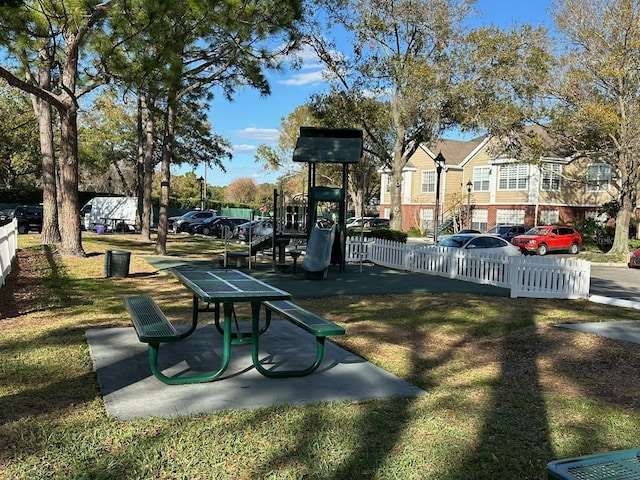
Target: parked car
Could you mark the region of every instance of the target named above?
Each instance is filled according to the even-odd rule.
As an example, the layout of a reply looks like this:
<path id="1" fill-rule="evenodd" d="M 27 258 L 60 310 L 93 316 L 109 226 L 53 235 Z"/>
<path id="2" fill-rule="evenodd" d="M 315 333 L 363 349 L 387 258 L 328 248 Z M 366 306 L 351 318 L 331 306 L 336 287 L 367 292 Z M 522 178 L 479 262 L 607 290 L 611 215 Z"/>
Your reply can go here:
<path id="1" fill-rule="evenodd" d="M 273 232 L 273 222 L 270 220 L 256 220 L 247 222 L 238 226 L 238 239 L 242 241 L 249 241 L 250 237 L 262 236 L 271 235 Z"/>
<path id="2" fill-rule="evenodd" d="M 192 233 L 207 235 L 219 238 L 223 238 L 223 233 L 224 227 L 228 227 L 229 234 L 227 238 L 233 238 L 237 236 L 239 225 L 246 223 L 249 220 L 241 218 L 217 217 L 213 217 L 208 219 L 207 219 L 201 223 L 190 225 L 189 232 Z"/>
<path id="3" fill-rule="evenodd" d="M 462 249 L 469 251 L 496 254 L 502 254 L 511 256 L 520 255 L 521 253 L 520 249 L 503 239 L 494 235 L 486 234 L 452 234 L 440 240 L 437 245 L 445 247 L 452 247 Z"/>
<path id="4" fill-rule="evenodd" d="M 523 253 L 527 253 L 543 255 L 551 251 L 565 251 L 573 254 L 577 254 L 582 246 L 583 241 L 579 232 L 572 227 L 562 226 L 547 225 L 532 228 L 523 235 L 516 236 L 512 240 L 512 244 L 520 248 Z"/>
<path id="5" fill-rule="evenodd" d="M 524 225 L 497 225 L 487 232 L 487 233 L 496 235 L 510 242 L 516 236 L 524 234 L 530 229 Z"/>
<path id="6" fill-rule="evenodd" d="M 390 223 L 389 219 L 381 218 L 373 218 L 365 222 L 365 227 L 374 228 L 389 228 L 390 224 Z"/>
<path id="7" fill-rule="evenodd" d="M 32 230 L 39 232 L 42 232 L 43 214 L 43 205 L 23 205 L 15 208 L 12 214 L 12 217 L 17 219 L 18 225 L 18 233 L 25 234 Z"/>
<path id="8" fill-rule="evenodd" d="M 482 232 L 478 230 L 474 229 L 463 229 L 456 232 L 459 234 L 481 234 Z"/>
<path id="9" fill-rule="evenodd" d="M 9 223 L 13 220 L 13 209 L 3 209 L 0 213 L 0 227 Z"/>
<path id="10" fill-rule="evenodd" d="M 346 226 L 347 230 L 348 228 L 361 227 L 365 226 L 365 223 L 373 219 L 373 217 L 350 217 L 346 222 L 345 226 Z"/>
<path id="11" fill-rule="evenodd" d="M 168 220 L 168 230 L 176 233 L 181 232 L 187 232 L 190 225 L 194 224 L 201 223 L 207 219 L 218 216 L 215 210 L 202 211 L 196 210 L 187 212 L 181 216 L 171 217 Z"/>
<path id="12" fill-rule="evenodd" d="M 640 249 L 636 249 L 630 256 L 628 266 L 630 268 L 640 268 Z"/>

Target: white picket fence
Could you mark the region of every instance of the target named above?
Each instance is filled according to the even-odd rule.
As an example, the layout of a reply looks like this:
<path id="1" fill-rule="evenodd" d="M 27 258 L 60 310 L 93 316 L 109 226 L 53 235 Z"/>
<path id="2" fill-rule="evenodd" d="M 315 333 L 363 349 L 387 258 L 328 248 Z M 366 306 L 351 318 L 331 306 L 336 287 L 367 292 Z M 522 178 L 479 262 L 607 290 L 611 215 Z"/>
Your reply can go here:
<path id="1" fill-rule="evenodd" d="M 5 285 L 5 280 L 11 271 L 12 263 L 16 256 L 17 244 L 17 220 L 14 219 L 13 222 L 0 227 L 0 286 Z"/>
<path id="2" fill-rule="evenodd" d="M 348 237 L 347 242 L 346 262 L 367 261 L 378 265 L 401 270 L 423 273 L 482 284 L 487 284 L 510 289 L 512 297 L 557 298 L 587 298 L 589 294 L 591 262 L 575 259 L 529 256 L 511 256 L 464 251 L 457 248 L 433 246 L 411 243 L 403 243 L 381 239 L 371 239 L 363 240 L 358 237 Z"/>

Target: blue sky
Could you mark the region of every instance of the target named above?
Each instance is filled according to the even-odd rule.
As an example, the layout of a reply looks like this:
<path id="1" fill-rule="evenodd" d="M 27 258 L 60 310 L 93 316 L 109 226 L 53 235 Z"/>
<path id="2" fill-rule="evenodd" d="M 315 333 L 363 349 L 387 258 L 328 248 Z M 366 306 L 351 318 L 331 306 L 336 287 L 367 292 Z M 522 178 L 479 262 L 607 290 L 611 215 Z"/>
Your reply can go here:
<path id="1" fill-rule="evenodd" d="M 272 92 L 269 97 L 262 97 L 252 89 L 240 89 L 231 103 L 222 98 L 213 101 L 210 113 L 210 121 L 215 131 L 230 141 L 233 146 L 233 160 L 224 162 L 228 172 L 224 173 L 217 167 L 205 169 L 202 165 L 195 170 L 197 176 L 206 176 L 209 185 L 227 185 L 236 178 L 247 177 L 253 178 L 257 183 L 273 182 L 284 172 L 267 172 L 254 160 L 256 149 L 262 143 L 276 146 L 279 127 L 282 119 L 307 100 L 312 94 L 326 91 L 326 85 L 321 78 L 322 66 L 312 58 L 307 58 L 302 69 L 269 75 Z M 542 24 L 550 28 L 551 20 L 547 12 L 551 0 L 478 0 L 476 6 L 479 16 L 474 23 L 507 27 L 517 23 Z M 180 169 L 172 173 L 183 174 L 188 170 Z"/>

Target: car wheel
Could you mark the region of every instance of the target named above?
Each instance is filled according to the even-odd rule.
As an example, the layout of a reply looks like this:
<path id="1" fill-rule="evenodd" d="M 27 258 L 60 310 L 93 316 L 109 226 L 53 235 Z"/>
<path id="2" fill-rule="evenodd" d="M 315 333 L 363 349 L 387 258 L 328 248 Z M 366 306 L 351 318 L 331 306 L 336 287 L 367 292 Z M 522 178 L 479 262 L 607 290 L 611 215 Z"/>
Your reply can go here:
<path id="1" fill-rule="evenodd" d="M 579 250 L 579 248 L 578 244 L 574 242 L 572 244 L 569 249 L 569 253 L 573 255 L 574 255 L 578 254 Z"/>
<path id="2" fill-rule="evenodd" d="M 203 235 L 207 235 L 207 237 L 210 233 L 210 229 L 207 227 L 203 227 L 202 229 L 202 233 Z"/>
<path id="3" fill-rule="evenodd" d="M 544 256 L 548 251 L 548 249 L 546 245 L 544 244 L 540 244 L 537 249 L 537 254 L 541 256 Z"/>
<path id="4" fill-rule="evenodd" d="M 28 226 L 27 224 L 21 223 L 22 224 L 18 224 L 18 233 L 20 234 L 24 234 L 28 233 Z"/>
<path id="5" fill-rule="evenodd" d="M 182 224 L 178 229 L 179 232 L 187 232 L 188 230 L 189 225 L 187 224 Z"/>

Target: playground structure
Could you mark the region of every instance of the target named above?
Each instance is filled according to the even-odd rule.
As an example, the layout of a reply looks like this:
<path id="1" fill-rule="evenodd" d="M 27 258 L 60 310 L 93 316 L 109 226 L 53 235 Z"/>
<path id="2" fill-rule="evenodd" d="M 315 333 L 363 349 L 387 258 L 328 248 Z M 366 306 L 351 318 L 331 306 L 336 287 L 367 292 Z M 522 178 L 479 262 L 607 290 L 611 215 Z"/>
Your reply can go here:
<path id="1" fill-rule="evenodd" d="M 301 127 L 300 132 L 293 155 L 293 162 L 308 163 L 307 198 L 301 196 L 291 205 L 284 205 L 284 196 L 274 189 L 274 232 L 272 240 L 274 269 L 277 263 L 276 254 L 281 263 L 284 257 L 284 247 L 292 239 L 307 238 L 307 252 L 301 266 L 308 278 L 325 278 L 329 264 L 339 264 L 341 273 L 345 270 L 346 256 L 346 239 L 347 193 L 349 165 L 359 163 L 362 157 L 363 140 L 363 131 L 358 129 Z M 316 166 L 320 163 L 342 164 L 342 185 L 338 187 L 317 185 Z M 338 216 L 333 226 L 327 227 L 318 226 L 318 206 L 323 203 L 337 203 Z"/>

